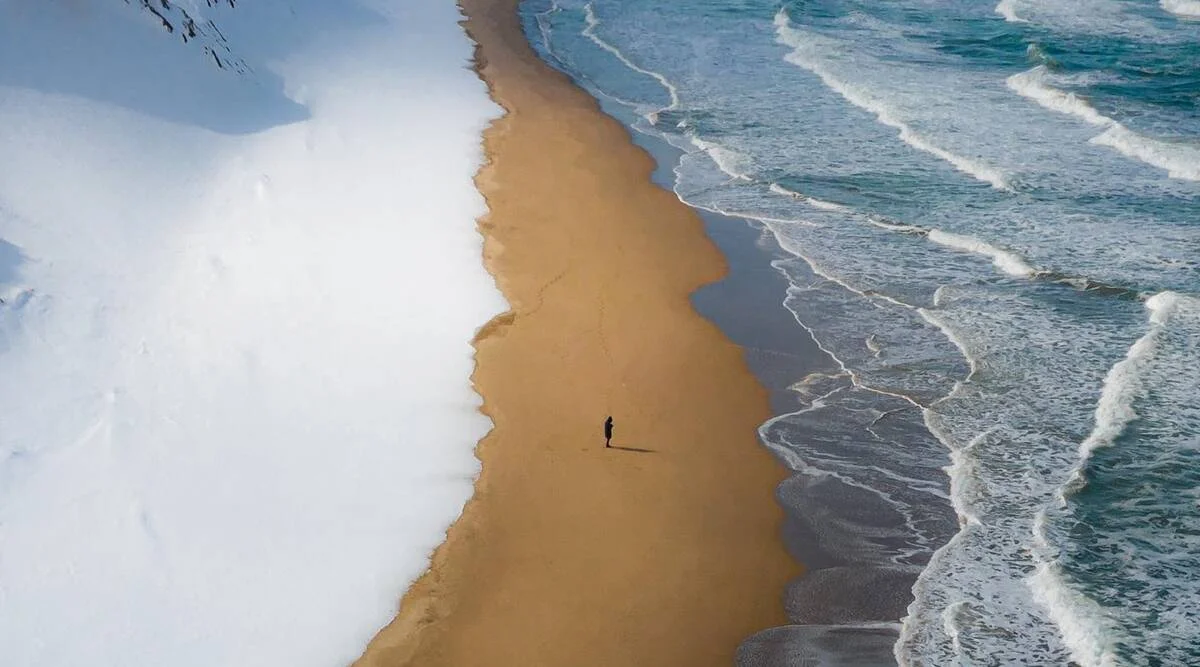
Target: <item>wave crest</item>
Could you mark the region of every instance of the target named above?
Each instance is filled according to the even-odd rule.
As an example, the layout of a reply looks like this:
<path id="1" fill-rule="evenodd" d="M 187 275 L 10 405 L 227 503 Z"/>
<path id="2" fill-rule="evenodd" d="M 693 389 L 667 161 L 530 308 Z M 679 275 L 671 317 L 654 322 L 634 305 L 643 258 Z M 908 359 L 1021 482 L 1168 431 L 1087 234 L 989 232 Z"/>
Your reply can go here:
<path id="1" fill-rule="evenodd" d="M 1035 276 L 1040 272 L 1018 255 L 1010 251 L 1004 250 L 973 237 L 955 234 L 936 229 L 931 229 L 926 236 L 929 240 L 940 245 L 981 255 L 990 258 L 994 266 L 1010 276 L 1027 278 Z"/>
<path id="2" fill-rule="evenodd" d="M 1200 1 L 1194 0 L 1160 0 L 1160 4 L 1161 8 L 1170 13 L 1183 18 L 1190 19 L 1200 19 Z"/>
<path id="3" fill-rule="evenodd" d="M 1018 16 L 1015 10 L 1015 0 L 1001 0 L 994 8 L 995 13 L 1003 17 L 1006 21 L 1016 23 L 1027 23 L 1028 21 Z"/>
<path id="4" fill-rule="evenodd" d="M 1166 171 L 1171 178 L 1183 180 L 1200 181 L 1200 147 L 1150 138 L 1132 131 L 1114 119 L 1102 114 L 1081 97 L 1072 92 L 1057 89 L 1048 83 L 1049 71 L 1045 65 L 1039 65 L 1031 69 L 1008 77 L 1006 84 L 1011 90 L 1049 110 L 1076 117 L 1092 125 L 1106 128 L 1104 132 L 1089 141 L 1094 144 L 1109 147 L 1126 156 Z"/>
<path id="5" fill-rule="evenodd" d="M 790 18 L 786 11 L 781 8 L 774 18 L 778 42 L 793 49 L 784 59 L 818 76 L 825 85 L 836 92 L 853 105 L 875 114 L 878 122 L 898 130 L 900 139 L 908 145 L 948 162 L 958 170 L 997 189 L 1010 191 L 1014 189 L 1002 171 L 980 161 L 956 154 L 938 146 L 896 116 L 896 112 L 870 92 L 839 79 L 828 70 L 816 55 L 821 50 L 808 35 L 792 26 Z"/>

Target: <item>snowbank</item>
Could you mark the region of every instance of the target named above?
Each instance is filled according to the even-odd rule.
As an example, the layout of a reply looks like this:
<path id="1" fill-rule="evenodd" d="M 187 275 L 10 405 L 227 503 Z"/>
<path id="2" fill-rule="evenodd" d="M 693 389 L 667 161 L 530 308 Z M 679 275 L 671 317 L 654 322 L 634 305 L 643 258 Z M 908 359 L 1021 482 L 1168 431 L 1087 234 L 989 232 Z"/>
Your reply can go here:
<path id="1" fill-rule="evenodd" d="M 481 158 L 478 133 L 497 110 L 468 66 L 471 50 L 453 0 L 346 3 L 264 0 L 208 8 L 203 0 L 182 4 L 207 32 L 186 42 L 135 3 L 0 0 L 0 526 L 0 663 L 7 667 L 326 666 L 349 664 L 393 613 L 398 599 L 468 498 L 477 469 L 472 446 L 489 428 L 470 385 L 472 332 L 505 306 L 484 269 L 474 219 L 484 208 L 471 180 Z"/>

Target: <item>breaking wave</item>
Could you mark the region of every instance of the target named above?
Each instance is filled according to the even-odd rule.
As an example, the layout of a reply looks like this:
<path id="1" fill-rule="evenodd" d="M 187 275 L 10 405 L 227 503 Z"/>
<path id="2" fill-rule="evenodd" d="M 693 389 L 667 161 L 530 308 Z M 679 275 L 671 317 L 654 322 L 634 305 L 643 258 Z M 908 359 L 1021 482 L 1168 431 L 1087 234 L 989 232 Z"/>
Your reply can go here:
<path id="1" fill-rule="evenodd" d="M 1200 147 L 1149 138 L 1132 131 L 1117 121 L 1100 113 L 1084 99 L 1072 92 L 1063 91 L 1048 84 L 1049 70 L 1045 65 L 1039 65 L 1031 69 L 1011 76 L 1005 81 L 1010 89 L 1052 111 L 1073 116 L 1093 125 L 1105 128 L 1104 132 L 1091 139 L 1091 143 L 1112 148 L 1126 156 L 1167 171 L 1170 177 L 1185 180 L 1200 181 Z"/>

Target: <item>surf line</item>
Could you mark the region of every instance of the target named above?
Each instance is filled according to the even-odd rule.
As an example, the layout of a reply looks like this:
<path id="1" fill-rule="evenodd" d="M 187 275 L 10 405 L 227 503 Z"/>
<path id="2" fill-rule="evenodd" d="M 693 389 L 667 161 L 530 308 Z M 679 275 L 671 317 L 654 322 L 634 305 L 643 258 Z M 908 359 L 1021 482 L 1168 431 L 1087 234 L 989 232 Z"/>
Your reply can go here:
<path id="1" fill-rule="evenodd" d="M 1146 332 L 1130 346 L 1124 358 L 1111 367 L 1104 380 L 1094 414 L 1094 429 L 1079 446 L 1077 463 L 1069 472 L 1066 480 L 1056 493 L 1054 501 L 1037 512 L 1032 527 L 1036 571 L 1027 581 L 1036 599 L 1046 610 L 1075 661 L 1087 667 L 1104 667 L 1115 664 L 1116 654 L 1111 641 L 1111 625 L 1097 601 L 1071 586 L 1061 563 L 1061 554 L 1050 539 L 1047 527 L 1051 513 L 1065 509 L 1069 499 L 1087 485 L 1087 467 L 1097 449 L 1114 446 L 1130 424 L 1137 419 L 1135 403 L 1145 390 L 1143 379 L 1145 368 L 1153 362 L 1160 338 L 1177 312 L 1188 303 L 1188 298 L 1173 291 L 1163 291 L 1148 297 L 1144 306 L 1149 313 Z"/>
<path id="2" fill-rule="evenodd" d="M 1075 93 L 1061 90 L 1050 85 L 1051 71 L 1044 65 L 1037 65 L 1031 69 L 1006 78 L 1006 86 L 1014 92 L 1049 110 L 1080 119 L 1091 125 L 1103 128 L 1103 132 L 1089 140 L 1089 143 L 1108 147 L 1128 157 L 1168 172 L 1170 178 L 1200 182 L 1200 149 L 1188 143 L 1165 141 L 1144 136 L 1131 130 L 1116 120 L 1101 113 Z"/>
<path id="3" fill-rule="evenodd" d="M 677 88 L 662 74 L 641 67 L 632 61 L 619 49 L 596 34 L 596 29 L 600 23 L 594 12 L 591 1 L 584 6 L 585 19 L 587 24 L 581 34 L 606 51 L 610 53 L 629 69 L 654 79 L 667 91 L 670 101 L 668 105 L 645 114 L 644 117 L 652 124 L 657 124 L 658 118 L 662 112 L 679 109 L 680 101 Z"/>
<path id="4" fill-rule="evenodd" d="M 1004 172 L 980 161 L 956 154 L 935 144 L 898 117 L 894 110 L 889 108 L 871 93 L 846 83 L 831 74 L 814 53 L 817 46 L 806 33 L 792 24 L 791 16 L 781 8 L 774 18 L 778 43 L 791 48 L 791 52 L 784 56 L 784 60 L 817 76 L 825 86 L 838 94 L 849 103 L 874 114 L 879 123 L 897 130 L 900 141 L 916 149 L 932 155 L 952 165 L 955 169 L 989 185 L 998 190 L 1013 192 L 1013 188 Z"/>

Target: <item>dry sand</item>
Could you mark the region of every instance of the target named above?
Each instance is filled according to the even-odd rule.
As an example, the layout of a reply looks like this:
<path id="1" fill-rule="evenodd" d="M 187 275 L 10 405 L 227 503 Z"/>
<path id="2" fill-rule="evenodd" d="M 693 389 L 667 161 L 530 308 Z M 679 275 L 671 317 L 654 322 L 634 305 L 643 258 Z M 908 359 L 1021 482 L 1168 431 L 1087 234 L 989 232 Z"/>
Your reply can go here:
<path id="1" fill-rule="evenodd" d="M 758 630 L 786 623 L 780 596 L 787 581 L 800 573 L 778 539 L 782 514 L 772 494 L 785 472 L 756 440 L 756 426 L 768 417 L 768 395 L 747 370 L 741 351 L 689 306 L 688 294 L 724 274 L 724 261 L 692 211 L 650 181 L 653 163 L 617 122 L 603 114 L 591 97 L 536 58 L 520 30 L 515 0 L 464 0 L 468 30 L 478 44 L 479 71 L 507 113 L 484 134 L 489 162 L 476 177 L 491 211 L 481 222 L 487 264 L 513 309 L 487 325 L 478 335 L 475 384 L 496 427 L 477 447 L 483 467 L 474 496 L 433 557 L 430 570 L 404 596 L 398 617 L 371 642 L 358 667 L 729 666 L 739 642 Z M 616 419 L 616 450 L 603 447 L 602 422 L 609 413 Z"/>

